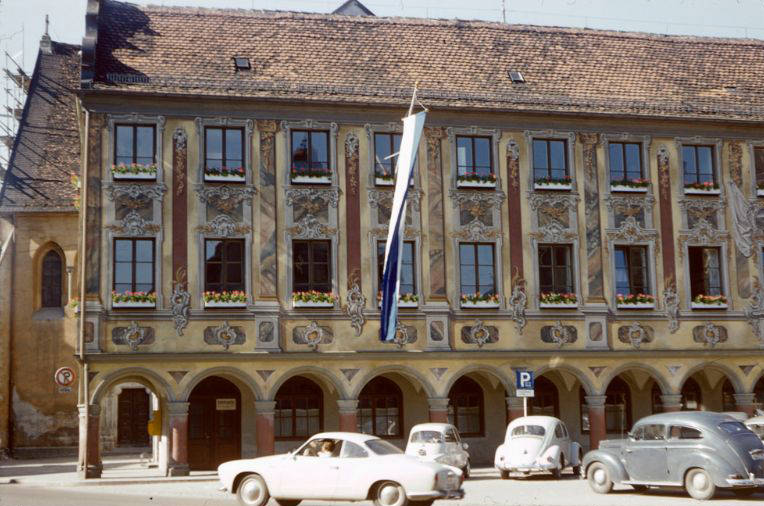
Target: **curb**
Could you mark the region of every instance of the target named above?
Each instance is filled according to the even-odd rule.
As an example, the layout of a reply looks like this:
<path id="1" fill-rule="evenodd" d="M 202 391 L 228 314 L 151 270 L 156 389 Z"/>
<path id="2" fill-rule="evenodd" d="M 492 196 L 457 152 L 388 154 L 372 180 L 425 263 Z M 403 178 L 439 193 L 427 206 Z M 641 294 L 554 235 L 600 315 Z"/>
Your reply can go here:
<path id="1" fill-rule="evenodd" d="M 0 480 L 0 485 L 19 485 L 33 487 L 45 487 L 58 488 L 88 486 L 138 485 L 172 483 L 183 483 L 194 482 L 203 483 L 207 482 L 212 483 L 219 479 L 205 476 L 203 477 L 148 478 L 139 479 L 141 478 L 132 479 L 128 478 L 122 479 L 117 478 L 113 479 L 97 479 L 50 482 L 35 480 L 16 479 Z"/>

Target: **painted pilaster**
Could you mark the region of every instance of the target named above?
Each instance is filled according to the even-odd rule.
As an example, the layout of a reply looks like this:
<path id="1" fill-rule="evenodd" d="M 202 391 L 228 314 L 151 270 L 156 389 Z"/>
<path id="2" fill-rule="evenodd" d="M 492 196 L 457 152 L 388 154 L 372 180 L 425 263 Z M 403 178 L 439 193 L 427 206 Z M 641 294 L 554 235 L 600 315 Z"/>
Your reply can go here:
<path id="1" fill-rule="evenodd" d="M 598 179 L 597 148 L 599 144 L 599 135 L 595 133 L 578 133 L 577 136 L 583 147 L 584 193 L 585 220 L 586 226 L 587 276 L 587 289 L 586 304 L 605 304 L 601 227 L 599 190 Z"/>
<path id="2" fill-rule="evenodd" d="M 173 273 L 175 277 L 175 282 L 180 282 L 180 274 L 188 271 L 188 232 L 187 228 L 188 216 L 187 189 L 188 191 L 187 135 L 185 129 L 180 127 L 175 130 L 173 137 L 172 174 L 172 249 Z"/>
<path id="3" fill-rule="evenodd" d="M 510 140 L 507 145 L 506 153 L 507 171 L 507 188 L 509 212 L 508 222 L 509 224 L 509 239 L 511 274 L 514 284 L 516 279 L 519 281 L 524 279 L 523 258 L 522 215 L 519 158 L 519 147 L 514 140 Z"/>
<path id="4" fill-rule="evenodd" d="M 101 205 L 101 187 L 102 178 L 101 174 L 102 154 L 102 134 L 105 123 L 104 116 L 97 114 L 91 114 L 88 136 L 88 176 L 87 180 L 88 188 L 88 200 L 85 204 L 87 208 L 87 235 L 85 247 L 86 271 L 86 297 L 90 300 L 99 301 L 101 274 L 101 240 L 102 228 Z"/>
<path id="5" fill-rule="evenodd" d="M 99 429 L 100 421 L 100 406 L 95 404 L 90 405 L 78 404 L 79 418 L 79 445 L 78 476 L 82 479 L 89 479 L 100 478 L 102 473 L 102 467 L 100 451 L 100 433 Z M 83 465 L 87 454 L 87 468 Z M 86 440 L 88 445 L 83 444 Z"/>
<path id="6" fill-rule="evenodd" d="M 600 441 L 607 439 L 605 415 L 605 409 L 606 395 L 599 395 L 591 396 L 587 395 L 585 398 L 588 408 L 590 437 L 590 450 L 598 449 Z"/>
<path id="7" fill-rule="evenodd" d="M 670 160 L 668 151 L 665 146 L 661 146 L 657 155 L 659 187 L 660 225 L 661 247 L 665 290 L 672 290 L 675 295 L 677 292 L 676 282 L 675 259 L 674 232 L 672 209 L 670 165 Z"/>
<path id="8" fill-rule="evenodd" d="M 273 455 L 275 452 L 275 436 L 274 425 L 275 401 L 255 401 L 255 424 L 257 448 L 257 457 L 262 456 Z"/>
<path id="9" fill-rule="evenodd" d="M 168 470 L 168 476 L 187 476 L 189 473 L 188 456 L 188 414 L 189 402 L 168 402 L 167 409 L 171 441 L 171 457 Z"/>
<path id="10" fill-rule="evenodd" d="M 339 416 L 339 431 L 344 432 L 357 432 L 358 430 L 357 414 L 358 400 L 356 399 L 341 399 L 337 401 Z"/>
<path id="11" fill-rule="evenodd" d="M 735 243 L 735 262 L 737 282 L 737 290 L 740 297 L 745 299 L 751 297 L 752 291 L 751 276 L 752 272 L 750 259 L 743 254 Z M 728 162 L 731 181 L 746 195 L 743 185 L 743 143 L 740 141 L 730 141 L 728 145 Z M 754 253 L 753 258 L 757 257 Z"/>
<path id="12" fill-rule="evenodd" d="M 259 257 L 260 279 L 257 295 L 257 299 L 277 301 L 277 283 L 278 279 L 276 250 L 277 246 L 276 237 L 277 210 L 276 187 L 276 156 L 275 139 L 278 129 L 278 122 L 271 120 L 257 122 L 260 140 L 259 147 L 260 163 L 258 195 L 260 203 L 259 216 L 260 253 Z"/>
<path id="13" fill-rule="evenodd" d="M 446 279 L 443 193 L 442 160 L 442 151 L 441 142 L 446 136 L 442 128 L 425 128 L 425 136 L 427 151 L 427 174 L 428 186 L 427 197 L 429 218 L 428 227 L 430 288 L 427 297 L 427 302 L 434 301 L 446 301 Z"/>

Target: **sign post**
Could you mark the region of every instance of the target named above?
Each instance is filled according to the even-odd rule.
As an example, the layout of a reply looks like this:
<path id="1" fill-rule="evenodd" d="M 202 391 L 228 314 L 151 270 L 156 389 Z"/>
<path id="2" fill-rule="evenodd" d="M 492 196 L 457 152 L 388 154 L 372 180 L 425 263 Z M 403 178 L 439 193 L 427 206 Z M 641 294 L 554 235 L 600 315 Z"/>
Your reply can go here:
<path id="1" fill-rule="evenodd" d="M 527 401 L 528 397 L 534 397 L 534 375 L 533 371 L 516 370 L 516 395 L 523 398 L 523 403 L 524 417 L 528 416 L 527 407 Z"/>

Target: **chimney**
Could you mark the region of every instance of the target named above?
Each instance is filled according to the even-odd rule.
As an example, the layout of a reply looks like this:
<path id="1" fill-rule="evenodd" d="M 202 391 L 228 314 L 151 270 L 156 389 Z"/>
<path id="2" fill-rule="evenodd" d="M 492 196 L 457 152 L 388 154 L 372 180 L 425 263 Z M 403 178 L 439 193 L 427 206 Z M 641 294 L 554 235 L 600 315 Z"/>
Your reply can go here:
<path id="1" fill-rule="evenodd" d="M 45 20 L 45 32 L 41 38 L 40 43 L 40 51 L 44 54 L 52 54 L 53 50 L 52 46 L 52 42 L 48 32 L 49 32 L 49 18 L 46 13 Z"/>

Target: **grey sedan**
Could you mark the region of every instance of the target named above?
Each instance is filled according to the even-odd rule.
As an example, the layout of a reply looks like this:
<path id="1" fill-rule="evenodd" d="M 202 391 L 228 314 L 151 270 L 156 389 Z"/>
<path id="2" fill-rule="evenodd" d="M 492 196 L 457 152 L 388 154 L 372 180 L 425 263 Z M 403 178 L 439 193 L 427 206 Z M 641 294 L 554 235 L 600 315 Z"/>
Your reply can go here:
<path id="1" fill-rule="evenodd" d="M 692 498 L 703 500 L 712 498 L 717 488 L 729 488 L 738 495 L 746 496 L 755 492 L 757 487 L 764 486 L 764 443 L 740 422 L 724 414 L 694 411 L 651 415 L 638 421 L 627 439 L 602 441 L 598 450 L 588 451 L 583 460 L 583 470 L 592 489 L 599 493 L 611 492 L 614 483 L 629 484 L 638 492 L 650 487 L 679 486 L 684 488 Z"/>

